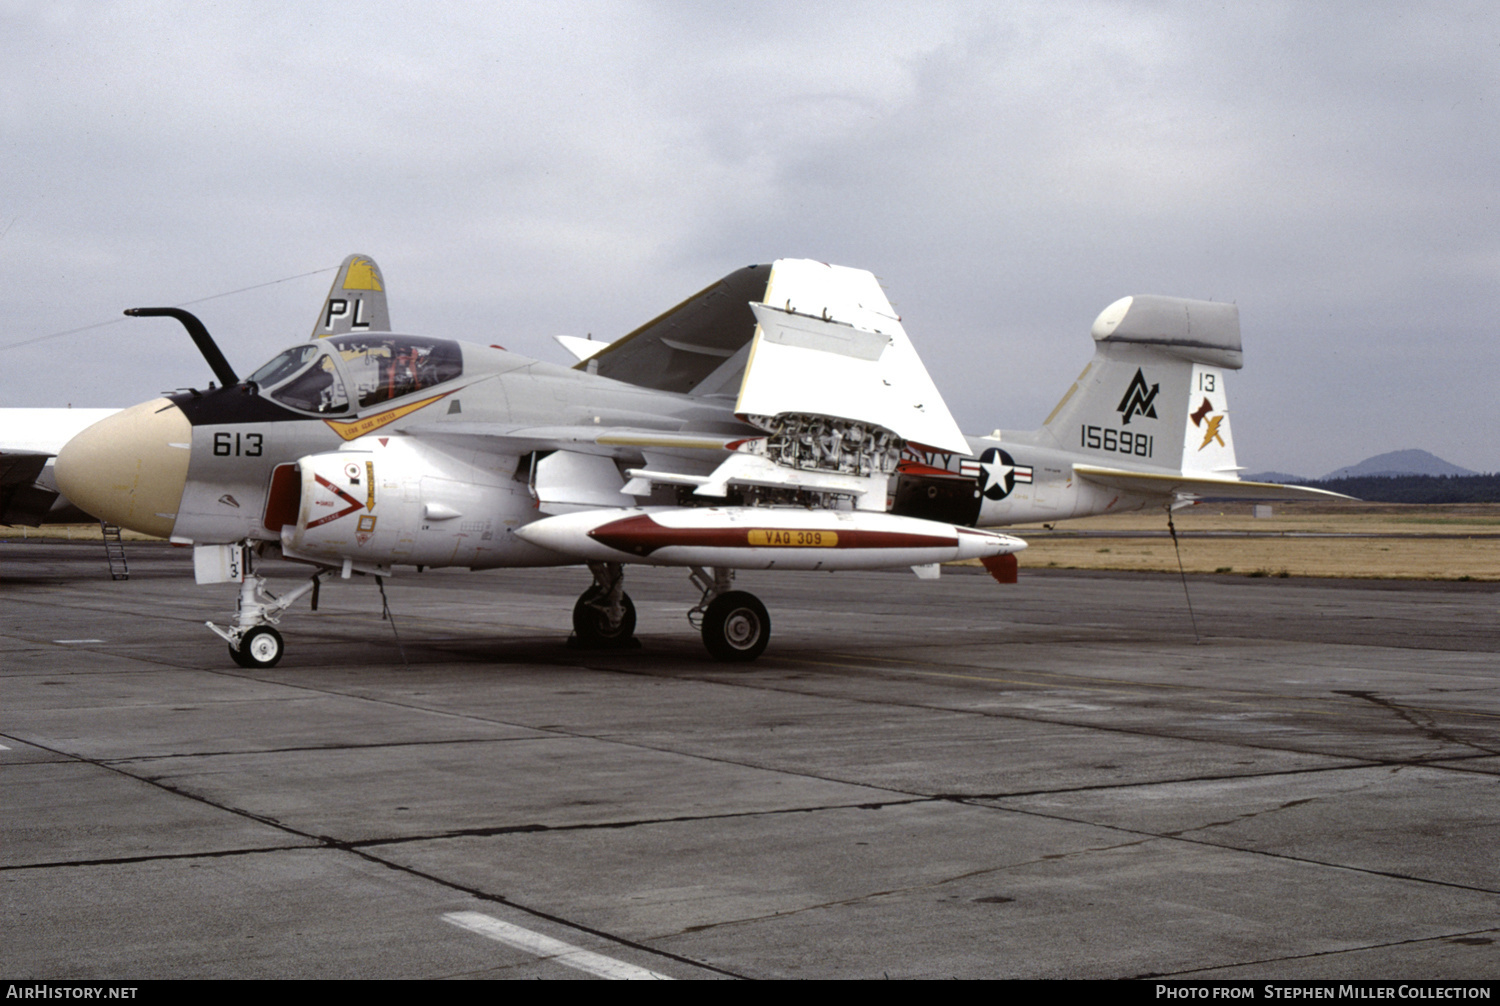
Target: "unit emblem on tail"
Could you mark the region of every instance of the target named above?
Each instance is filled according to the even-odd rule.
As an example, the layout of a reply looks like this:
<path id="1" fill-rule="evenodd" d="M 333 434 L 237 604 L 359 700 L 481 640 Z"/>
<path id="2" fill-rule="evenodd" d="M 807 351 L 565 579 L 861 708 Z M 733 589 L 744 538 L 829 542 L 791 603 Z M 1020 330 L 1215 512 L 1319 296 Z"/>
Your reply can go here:
<path id="1" fill-rule="evenodd" d="M 1227 446 L 1220 432 L 1220 426 L 1224 418 L 1221 414 L 1208 417 L 1203 440 L 1199 447 L 1200 451 L 1208 447 L 1212 442 L 1217 441 L 1221 447 Z"/>
<path id="2" fill-rule="evenodd" d="M 1157 418 L 1154 402 L 1160 389 L 1160 384 L 1147 385 L 1142 371 L 1139 367 L 1117 409 L 1122 415 L 1122 425 L 1128 425 L 1134 416 L 1141 415 L 1153 419 Z"/>
<path id="3" fill-rule="evenodd" d="M 1213 404 L 1206 396 L 1197 410 L 1190 415 L 1190 419 L 1195 427 L 1202 427 L 1204 434 L 1203 439 L 1197 450 L 1202 451 L 1215 441 L 1222 447 L 1227 446 L 1220 431 L 1220 427 L 1225 417 L 1222 413 L 1213 415 Z"/>

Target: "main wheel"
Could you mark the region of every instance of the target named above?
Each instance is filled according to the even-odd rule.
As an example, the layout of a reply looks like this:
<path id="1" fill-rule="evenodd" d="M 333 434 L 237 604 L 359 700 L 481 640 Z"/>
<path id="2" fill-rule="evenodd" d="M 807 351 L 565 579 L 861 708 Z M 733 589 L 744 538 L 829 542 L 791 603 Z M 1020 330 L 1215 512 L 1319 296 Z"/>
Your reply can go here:
<path id="1" fill-rule="evenodd" d="M 765 649 L 769 641 L 771 629 L 769 616 L 763 604 L 752 594 L 741 591 L 732 591 L 722 594 L 710 603 L 703 617 L 702 635 L 705 646 L 715 659 L 728 662 L 746 662 L 756 659 Z"/>
<path id="2" fill-rule="evenodd" d="M 284 640 L 277 630 L 268 626 L 259 626 L 246 633 L 241 639 L 238 649 L 230 645 L 229 651 L 232 658 L 239 666 L 249 669 L 262 669 L 274 667 L 284 655 Z"/>
<path id="3" fill-rule="evenodd" d="M 622 616 L 617 626 L 611 627 L 606 613 L 593 604 L 606 592 L 596 584 L 584 592 L 577 601 L 573 610 L 573 622 L 574 630 L 579 639 L 589 643 L 608 644 L 623 642 L 632 638 L 636 624 L 636 613 L 633 603 L 628 594 L 621 593 Z"/>

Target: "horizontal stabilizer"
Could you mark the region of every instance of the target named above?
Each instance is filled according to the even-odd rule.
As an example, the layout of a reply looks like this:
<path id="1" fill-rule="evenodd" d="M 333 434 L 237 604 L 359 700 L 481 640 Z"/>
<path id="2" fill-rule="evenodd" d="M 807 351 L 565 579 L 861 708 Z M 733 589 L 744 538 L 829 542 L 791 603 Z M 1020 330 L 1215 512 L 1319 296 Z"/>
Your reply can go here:
<path id="1" fill-rule="evenodd" d="M 1102 311 L 1092 326 L 1093 339 L 1104 344 L 1129 344 L 1146 345 L 1198 363 L 1240 369 L 1243 363 L 1238 306 L 1232 304 L 1150 295 L 1138 295 L 1120 299 Z"/>
<path id="2" fill-rule="evenodd" d="M 1127 492 L 1144 495 L 1176 494 L 1215 498 L 1282 500 L 1291 499 L 1347 500 L 1353 497 L 1311 487 L 1213 478 L 1196 475 L 1146 473 L 1087 465 L 1075 464 L 1072 469 L 1077 476 L 1099 485 Z"/>

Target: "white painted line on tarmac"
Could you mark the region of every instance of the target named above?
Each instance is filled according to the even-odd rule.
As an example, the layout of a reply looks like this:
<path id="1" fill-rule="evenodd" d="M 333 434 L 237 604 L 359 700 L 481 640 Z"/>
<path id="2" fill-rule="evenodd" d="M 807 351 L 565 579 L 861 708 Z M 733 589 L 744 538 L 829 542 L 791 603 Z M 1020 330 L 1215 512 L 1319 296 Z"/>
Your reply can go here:
<path id="1" fill-rule="evenodd" d="M 0 743 L 0 750 L 12 750 L 9 746 Z"/>
<path id="2" fill-rule="evenodd" d="M 440 916 L 444 921 L 537 956 L 607 979 L 652 980 L 673 980 L 667 976 L 584 949 L 478 912 L 452 912 Z"/>
<path id="3" fill-rule="evenodd" d="M 54 643 L 67 645 L 70 644 L 85 644 L 102 643 L 106 641 L 102 639 L 58 639 L 53 641 Z"/>

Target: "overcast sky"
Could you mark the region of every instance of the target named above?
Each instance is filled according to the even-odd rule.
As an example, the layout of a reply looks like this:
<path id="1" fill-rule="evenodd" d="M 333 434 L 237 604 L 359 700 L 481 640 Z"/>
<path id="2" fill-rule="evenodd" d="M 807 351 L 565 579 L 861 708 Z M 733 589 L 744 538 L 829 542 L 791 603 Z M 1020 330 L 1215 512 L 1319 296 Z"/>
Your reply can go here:
<path id="1" fill-rule="evenodd" d="M 747 4 L 116 4 L 0 1 L 0 406 L 122 406 L 211 378 L 183 331 L 170 321 L 115 320 L 126 306 L 180 304 L 281 279 L 285 281 L 193 305 L 241 374 L 308 333 L 338 261 L 358 250 L 382 265 L 395 329 L 470 339 L 561 362 L 552 333 L 617 337 L 736 267 L 783 257 L 809 257 L 875 271 L 961 425 L 972 433 L 1037 427 L 1092 353 L 1091 320 L 1118 296 L 1150 292 L 1239 303 L 1247 364 L 1229 383 L 1240 464 L 1313 476 L 1383 451 L 1419 446 L 1476 471 L 1500 470 L 1500 206 L 1500 8 L 1492 4 L 1350 3 Z"/>

